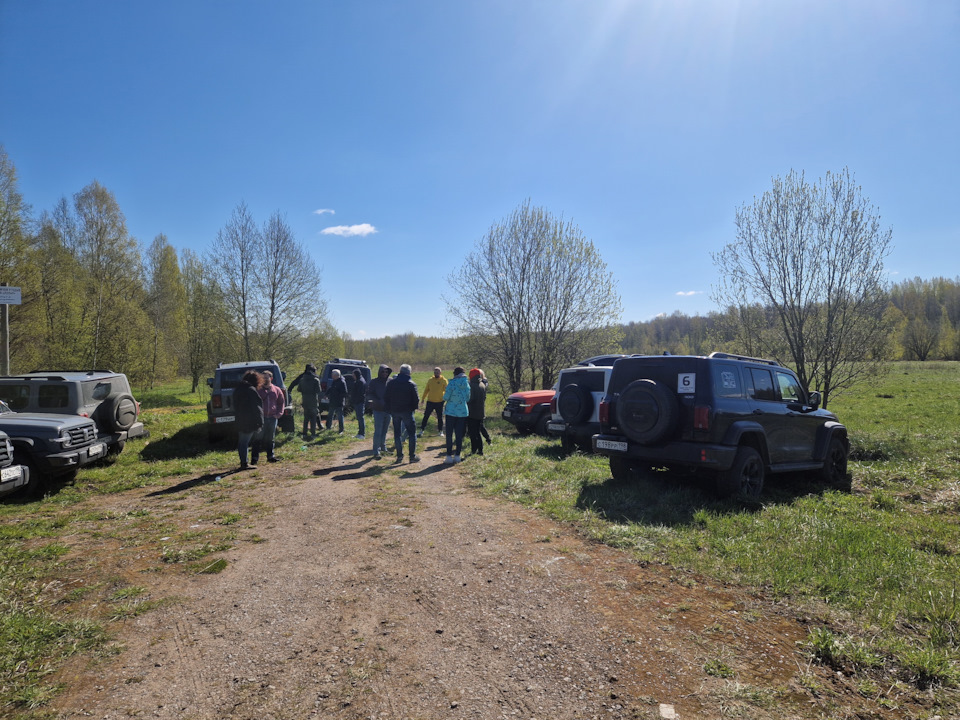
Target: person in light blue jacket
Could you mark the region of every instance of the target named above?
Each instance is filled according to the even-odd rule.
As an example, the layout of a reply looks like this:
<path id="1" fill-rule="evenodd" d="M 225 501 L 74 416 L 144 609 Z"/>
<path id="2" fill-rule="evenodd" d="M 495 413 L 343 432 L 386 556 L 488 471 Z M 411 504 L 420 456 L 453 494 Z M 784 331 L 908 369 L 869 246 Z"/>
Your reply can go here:
<path id="1" fill-rule="evenodd" d="M 468 404 L 471 393 L 468 378 L 463 368 L 458 366 L 454 370 L 454 377 L 448 384 L 444 392 L 446 444 L 447 457 L 444 461 L 445 465 L 461 462 L 461 452 L 469 411 Z"/>

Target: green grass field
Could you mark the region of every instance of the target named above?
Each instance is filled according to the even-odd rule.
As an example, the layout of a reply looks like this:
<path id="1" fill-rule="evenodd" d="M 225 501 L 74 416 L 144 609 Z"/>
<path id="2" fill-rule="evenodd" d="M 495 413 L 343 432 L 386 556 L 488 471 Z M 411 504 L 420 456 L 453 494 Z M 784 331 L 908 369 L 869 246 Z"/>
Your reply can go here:
<path id="1" fill-rule="evenodd" d="M 956 585 L 960 563 L 960 363 L 897 363 L 883 377 L 835 399 L 830 406 L 850 429 L 852 492 L 832 491 L 806 476 L 770 477 L 760 502 L 749 506 L 718 499 L 706 484 L 661 473 L 634 485 L 613 482 L 605 458 L 580 454 L 564 457 L 556 440 L 519 436 L 498 417 L 504 399 L 491 391 L 487 405 L 488 425 L 496 434 L 492 452 L 461 465 L 479 491 L 506 497 L 576 526 L 586 536 L 623 549 L 640 560 L 668 563 L 681 572 L 736 583 L 781 601 L 798 615 L 813 618 L 807 650 L 812 660 L 855 675 L 864 694 L 874 693 L 881 706 L 891 686 L 929 694 L 932 708 L 955 717 L 960 676 L 960 620 Z M 45 717 L 44 704 L 58 688 L 49 679 L 71 654 L 113 652 L 110 623 L 172 599 L 149 597 L 141 587 L 106 577 L 81 588 L 66 582 L 78 568 L 65 560 L 71 539 L 82 533 L 121 539 L 137 535 L 170 536 L 154 548 L 156 567 L 194 573 L 217 572 L 225 564 L 216 554 L 238 543 L 262 540 L 244 529 L 263 507 L 227 507 L 232 483 L 200 483 L 238 463 L 231 444 L 208 445 L 205 426 L 206 387 L 191 395 L 188 383 L 175 383 L 153 391 L 138 391 L 150 442 L 133 441 L 113 464 L 83 470 L 77 481 L 40 500 L 11 497 L 0 501 L 0 712 L 16 711 L 24 717 Z M 120 516 L 97 513 L 96 496 L 141 488 L 168 488 L 183 483 L 198 483 L 194 491 L 206 493 L 215 528 L 198 534 L 176 529 L 174 504 L 163 512 L 133 512 Z M 336 437 L 310 444 L 286 436 L 279 454 L 319 460 L 350 440 Z M 429 374 L 414 374 L 421 389 Z"/>

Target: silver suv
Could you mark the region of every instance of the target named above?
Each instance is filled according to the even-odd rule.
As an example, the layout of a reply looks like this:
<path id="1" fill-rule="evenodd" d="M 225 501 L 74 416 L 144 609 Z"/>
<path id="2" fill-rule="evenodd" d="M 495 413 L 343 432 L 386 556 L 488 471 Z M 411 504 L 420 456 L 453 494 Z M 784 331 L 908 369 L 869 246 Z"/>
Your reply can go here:
<path id="1" fill-rule="evenodd" d="M 558 382 L 558 391 L 551 403 L 551 418 L 547 425 L 547 429 L 550 434 L 561 438 L 563 449 L 567 454 L 579 449 L 586 452 L 592 452 L 592 435 L 601 431 L 598 414 L 600 404 L 605 395 L 612 370 L 612 366 L 581 366 L 560 370 Z"/>
<path id="2" fill-rule="evenodd" d="M 128 439 L 150 436 L 139 418 L 140 406 L 133 396 L 126 374 L 103 370 L 95 371 L 47 371 L 39 370 L 21 375 L 0 377 L 0 397 L 14 412 L 72 415 L 93 419 L 97 428 L 98 440 L 106 444 L 110 453 L 116 454 L 122 451 Z"/>

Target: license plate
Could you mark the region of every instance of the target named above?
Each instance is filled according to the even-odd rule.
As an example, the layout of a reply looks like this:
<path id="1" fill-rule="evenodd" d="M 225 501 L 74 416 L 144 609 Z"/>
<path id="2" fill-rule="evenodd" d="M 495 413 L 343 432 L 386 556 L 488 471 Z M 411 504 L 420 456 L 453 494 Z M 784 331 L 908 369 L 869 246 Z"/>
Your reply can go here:
<path id="1" fill-rule="evenodd" d="M 614 441 L 598 439 L 595 446 L 599 449 L 616 450 L 614 451 L 626 452 L 628 448 L 628 444 L 626 442 L 618 441 Z"/>
<path id="2" fill-rule="evenodd" d="M 88 447 L 88 457 L 95 457 L 101 455 L 105 452 L 106 447 L 104 443 L 97 443 Z"/>
<path id="3" fill-rule="evenodd" d="M 548 430 L 560 432 L 564 431 L 566 427 L 564 424 L 560 423 L 561 424 L 555 423 L 548 423 L 547 427 Z"/>
<path id="4" fill-rule="evenodd" d="M 504 410 L 502 413 L 502 417 L 507 418 L 511 417 L 513 413 L 509 410 Z"/>
<path id="5" fill-rule="evenodd" d="M 214 423 L 229 423 L 235 421 L 235 416 L 219 416 L 214 419 Z"/>
<path id="6" fill-rule="evenodd" d="M 8 467 L 0 470 L 0 480 L 6 481 L 18 478 L 22 476 L 22 467 L 19 465 Z"/>

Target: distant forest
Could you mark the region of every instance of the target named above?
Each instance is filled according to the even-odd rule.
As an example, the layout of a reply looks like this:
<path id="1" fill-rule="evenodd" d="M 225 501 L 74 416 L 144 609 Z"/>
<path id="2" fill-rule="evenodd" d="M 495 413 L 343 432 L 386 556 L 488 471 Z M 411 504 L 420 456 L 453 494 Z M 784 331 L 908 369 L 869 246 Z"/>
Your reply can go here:
<path id="1" fill-rule="evenodd" d="M 960 279 L 937 278 L 930 280 L 916 278 L 893 285 L 890 289 L 887 313 L 895 330 L 890 339 L 888 358 L 892 360 L 960 360 Z M 737 314 L 731 310 L 725 313 L 713 312 L 705 316 L 689 316 L 679 312 L 640 322 L 634 321 L 621 325 L 623 338 L 618 347 L 610 350 L 627 354 L 708 354 L 714 351 L 740 352 L 729 329 Z M 385 362 L 395 368 L 403 361 L 418 369 L 472 362 L 460 355 L 459 339 L 427 337 L 406 333 L 388 337 L 364 340 L 344 339 L 344 355 L 378 363 Z"/>

